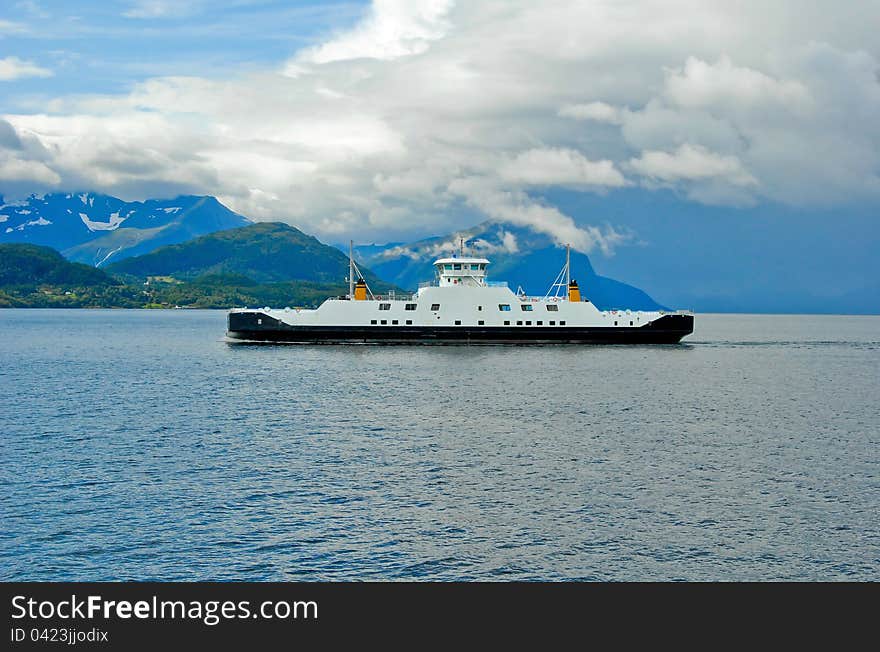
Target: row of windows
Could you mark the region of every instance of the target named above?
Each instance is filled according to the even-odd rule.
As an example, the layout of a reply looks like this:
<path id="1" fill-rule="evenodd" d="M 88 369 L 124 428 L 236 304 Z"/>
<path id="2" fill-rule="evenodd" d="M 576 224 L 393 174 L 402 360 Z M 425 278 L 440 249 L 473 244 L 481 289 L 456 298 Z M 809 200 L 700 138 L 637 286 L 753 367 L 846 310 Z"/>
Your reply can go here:
<path id="1" fill-rule="evenodd" d="M 369 322 L 373 325 L 388 325 L 388 320 L 378 320 L 374 319 Z M 520 326 L 524 325 L 528 326 L 532 326 L 532 321 L 517 321 L 515 325 Z M 399 320 L 391 320 L 391 325 L 399 325 Z M 556 326 L 556 321 L 548 321 L 548 326 Z M 543 326 L 543 321 L 536 321 L 535 326 Z M 454 324 L 457 326 L 461 326 L 461 320 L 455 320 Z M 567 325 L 565 320 L 559 321 L 559 325 L 563 326 Z M 406 320 L 404 325 L 412 325 L 412 320 Z M 477 325 L 482 326 L 484 325 L 484 320 L 479 320 Z M 504 321 L 504 325 L 507 326 L 511 325 L 511 321 Z"/>
<path id="2" fill-rule="evenodd" d="M 520 306 L 522 311 L 530 312 L 533 311 L 533 304 L 521 304 Z M 507 312 L 511 310 L 511 306 L 508 304 L 499 304 L 499 311 Z M 558 306 L 554 304 L 547 304 L 546 307 L 547 311 L 554 312 L 558 312 Z"/>
<path id="3" fill-rule="evenodd" d="M 485 270 L 486 266 L 485 264 L 467 264 L 456 263 L 452 264 L 444 264 L 444 270 L 458 270 L 469 269 L 474 271 L 479 270 Z"/>
<path id="4" fill-rule="evenodd" d="M 379 303 L 378 307 L 380 311 L 387 311 L 391 309 L 391 303 Z M 505 312 L 511 311 L 511 307 L 510 304 L 499 304 L 498 306 L 500 311 Z M 415 311 L 418 305 L 414 303 L 408 303 L 404 306 L 406 311 Z M 533 304 L 521 304 L 521 310 L 524 311 L 529 312 L 533 311 Z M 546 307 L 547 311 L 554 312 L 558 312 L 558 306 L 554 304 L 548 304 Z M 431 311 L 439 311 L 441 307 L 439 303 L 431 304 Z M 482 306 L 477 306 L 478 311 L 482 311 Z"/>

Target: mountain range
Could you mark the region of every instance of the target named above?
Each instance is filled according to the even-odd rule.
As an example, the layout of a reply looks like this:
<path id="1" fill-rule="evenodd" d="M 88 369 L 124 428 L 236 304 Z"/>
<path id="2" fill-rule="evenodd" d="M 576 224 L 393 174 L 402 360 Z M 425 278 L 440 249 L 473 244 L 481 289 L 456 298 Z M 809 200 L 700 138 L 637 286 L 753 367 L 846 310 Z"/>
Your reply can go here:
<path id="1" fill-rule="evenodd" d="M 59 251 L 69 260 L 99 267 L 124 258 L 150 252 L 161 246 L 184 242 L 205 234 L 251 224 L 250 220 L 228 209 L 215 198 L 208 196 L 182 196 L 169 200 L 149 200 L 142 202 L 129 202 L 107 195 L 84 192 L 61 194 L 33 195 L 22 201 L 5 204 L 0 196 L 0 243 L 24 242 L 51 247 Z"/>
<path id="2" fill-rule="evenodd" d="M 296 306 L 316 306 L 329 296 L 338 296 L 347 293 L 348 258 L 342 252 L 286 224 L 259 223 L 202 236 L 185 243 L 161 247 L 150 254 L 134 257 L 100 268 L 68 261 L 52 248 L 25 243 L 0 244 L 0 307 L 173 307 L 226 308 L 249 305 Z M 383 281 L 366 269 L 361 269 L 371 288 L 378 293 L 401 289 Z"/>
<path id="3" fill-rule="evenodd" d="M 284 223 L 255 223 L 223 206 L 216 198 L 207 196 L 182 196 L 174 199 L 127 202 L 111 196 L 85 192 L 36 196 L 14 203 L 0 202 L 0 244 L 23 243 L 52 247 L 70 261 L 84 263 L 108 271 L 119 287 L 140 288 L 124 305 L 136 303 L 225 307 L 244 304 L 315 304 L 325 297 L 347 291 L 348 255 Z M 415 290 L 421 282 L 433 279 L 433 259 L 456 251 L 463 237 L 469 252 L 490 258 L 492 280 L 507 280 L 511 288 L 535 295 L 545 294 L 564 261 L 564 250 L 547 235 L 525 227 L 490 220 L 468 230 L 408 243 L 357 246 L 356 256 L 367 281 L 374 292 Z M 640 289 L 596 273 L 587 255 L 572 251 L 572 277 L 579 281 L 584 295 L 602 309 L 626 308 L 652 310 L 663 307 Z M 26 304 L 43 305 L 56 289 L 62 297 L 81 296 L 64 286 L 50 283 L 49 295 L 38 293 L 39 279 L 32 279 L 27 300 L 17 295 Z M 71 305 L 72 299 L 52 300 L 49 305 Z"/>
<path id="4" fill-rule="evenodd" d="M 363 245 L 355 248 L 356 257 L 379 276 L 402 287 L 413 289 L 421 282 L 428 281 L 435 277 L 432 263 L 436 258 L 459 253 L 462 238 L 465 242 L 465 254 L 487 257 L 491 262 L 489 269 L 491 280 L 505 280 L 514 291 L 520 288 L 528 295 L 544 295 L 565 263 L 565 250 L 549 236 L 525 227 L 498 221 L 488 221 L 474 227 L 443 236 L 429 238 L 410 243 L 392 243 L 384 245 Z M 655 310 L 665 308 L 637 287 L 596 274 L 587 254 L 571 250 L 571 276 L 578 281 L 583 295 L 601 309 L 618 309 Z"/>

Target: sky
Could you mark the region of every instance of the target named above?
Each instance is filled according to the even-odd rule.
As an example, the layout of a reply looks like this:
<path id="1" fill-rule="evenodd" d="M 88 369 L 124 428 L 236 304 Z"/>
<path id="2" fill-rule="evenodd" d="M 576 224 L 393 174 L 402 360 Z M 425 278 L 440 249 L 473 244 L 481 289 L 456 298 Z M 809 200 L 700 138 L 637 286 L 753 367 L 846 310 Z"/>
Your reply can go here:
<path id="1" fill-rule="evenodd" d="M 633 262 L 647 253 L 682 264 L 660 268 L 669 274 L 718 273 L 719 269 L 775 261 L 791 287 L 815 287 L 825 269 L 806 276 L 797 268 L 818 256 L 853 273 L 863 288 L 875 288 L 880 177 L 880 2 L 631 0 L 555 2 L 407 0 L 363 2 L 180 1 L 62 2 L 8 0 L 0 11 L 0 189 L 6 197 L 53 191 L 96 190 L 131 200 L 188 193 L 210 194 L 254 220 L 284 220 L 328 241 L 403 241 L 452 231 L 491 218 L 528 226 L 592 255 L 598 269 L 653 280 L 648 268 Z M 709 250 L 716 265 L 702 264 Z"/>

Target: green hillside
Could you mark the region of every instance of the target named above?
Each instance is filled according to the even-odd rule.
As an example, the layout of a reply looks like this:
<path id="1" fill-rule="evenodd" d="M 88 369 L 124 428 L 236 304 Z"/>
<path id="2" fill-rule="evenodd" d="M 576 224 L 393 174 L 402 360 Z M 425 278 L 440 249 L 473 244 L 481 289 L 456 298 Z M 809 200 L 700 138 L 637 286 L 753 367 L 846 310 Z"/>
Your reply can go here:
<path id="1" fill-rule="evenodd" d="M 41 284 L 76 286 L 91 286 L 111 285 L 116 282 L 103 271 L 81 263 L 70 263 L 60 253 L 49 247 L 27 244 L 0 244 L 0 286 L 35 286 Z"/>
<path id="2" fill-rule="evenodd" d="M 226 308 L 245 306 L 317 306 L 328 297 L 347 293 L 348 258 L 338 250 L 284 224 L 257 224 L 200 237 L 187 243 L 163 247 L 149 254 L 124 260 L 103 270 L 67 261 L 54 249 L 27 244 L 0 245 L 0 307 L 163 307 Z M 378 293 L 396 288 L 363 269 L 370 287 Z"/>
<path id="3" fill-rule="evenodd" d="M 336 248 L 327 245 L 289 225 L 278 223 L 260 223 L 239 228 L 216 232 L 184 243 L 162 247 L 148 254 L 127 259 L 106 267 L 108 271 L 144 279 L 151 277 L 170 277 L 183 281 L 195 281 L 201 277 L 233 275 L 259 283 L 298 281 L 328 284 L 341 288 L 345 286 L 348 273 L 348 258 Z M 367 281 L 374 290 L 383 290 L 392 287 L 364 269 Z"/>
<path id="4" fill-rule="evenodd" d="M 56 251 L 48 247 L 28 244 L 1 244 L 0 249 L 0 307 L 101 307 L 105 306 L 140 307 L 145 302 L 140 288 L 127 286 L 99 269 L 83 264 L 69 262 Z"/>

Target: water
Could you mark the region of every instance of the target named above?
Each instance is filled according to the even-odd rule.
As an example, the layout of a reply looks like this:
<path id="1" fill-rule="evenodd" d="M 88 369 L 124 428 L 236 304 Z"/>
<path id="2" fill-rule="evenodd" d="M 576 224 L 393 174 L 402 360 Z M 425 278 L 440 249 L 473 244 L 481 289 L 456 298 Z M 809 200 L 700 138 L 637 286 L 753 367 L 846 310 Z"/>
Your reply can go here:
<path id="1" fill-rule="evenodd" d="M 0 579 L 59 580 L 163 579 L 312 580 L 323 579 L 880 580 L 880 317 L 698 315 L 696 333 L 681 346 L 520 348 L 251 346 L 223 343 L 225 313 L 180 311 L 6 311 L 0 311 L 0 483 Z"/>

